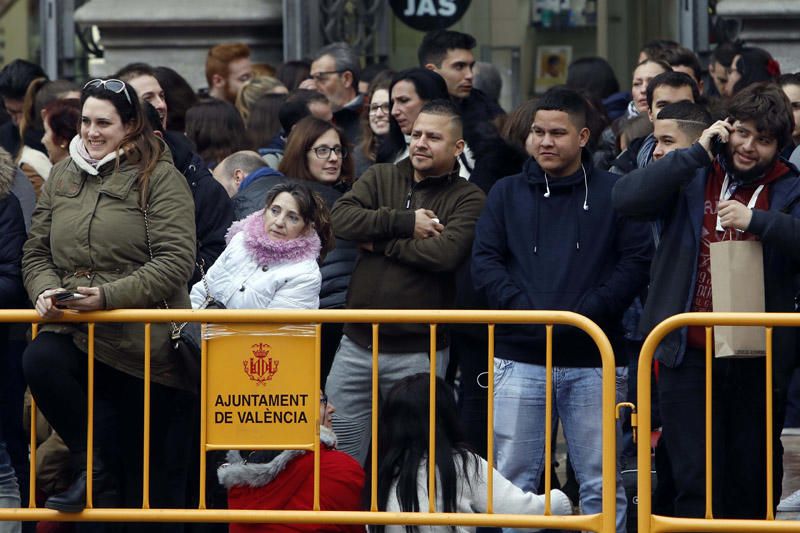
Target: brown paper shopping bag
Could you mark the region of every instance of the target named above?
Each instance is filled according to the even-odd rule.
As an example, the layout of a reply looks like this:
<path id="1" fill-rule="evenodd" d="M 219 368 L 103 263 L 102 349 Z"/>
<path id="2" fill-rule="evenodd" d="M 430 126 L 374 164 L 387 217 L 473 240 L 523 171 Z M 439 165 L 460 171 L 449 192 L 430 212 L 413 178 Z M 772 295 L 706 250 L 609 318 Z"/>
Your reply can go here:
<path id="1" fill-rule="evenodd" d="M 714 312 L 764 312 L 765 307 L 762 242 L 758 241 L 724 240 L 710 244 L 710 265 L 712 288 L 712 304 Z M 765 332 L 764 327 L 714 326 L 715 357 L 754 357 L 765 356 Z"/>

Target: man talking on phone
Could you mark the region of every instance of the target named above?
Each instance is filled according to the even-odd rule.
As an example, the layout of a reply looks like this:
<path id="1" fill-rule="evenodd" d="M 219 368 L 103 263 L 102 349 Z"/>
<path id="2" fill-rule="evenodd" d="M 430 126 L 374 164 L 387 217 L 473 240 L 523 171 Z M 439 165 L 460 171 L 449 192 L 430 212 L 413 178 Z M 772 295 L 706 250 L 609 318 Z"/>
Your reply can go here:
<path id="1" fill-rule="evenodd" d="M 795 168 L 778 159 L 781 149 L 791 141 L 794 122 L 790 103 L 776 84 L 753 84 L 734 96 L 728 105 L 728 119 L 711 124 L 691 147 L 674 151 L 644 168 L 636 170 L 619 179 L 613 191 L 613 206 L 627 216 L 661 221 L 661 240 L 652 264 L 650 289 L 639 327 L 645 334 L 669 316 L 688 311 L 713 311 L 711 293 L 710 244 L 724 239 L 759 240 L 763 246 L 765 306 L 768 312 L 794 312 L 794 277 L 800 269 L 800 179 Z M 716 518 L 764 518 L 766 511 L 765 358 L 731 359 L 713 359 L 713 513 Z M 681 517 L 705 516 L 705 328 L 682 328 L 667 335 L 655 351 L 660 364 L 659 403 L 665 441 L 676 489 L 674 514 Z M 777 328 L 774 333 L 773 400 L 774 506 L 780 499 L 782 472 L 782 449 L 780 440 L 787 387 L 796 347 L 795 328 Z"/>

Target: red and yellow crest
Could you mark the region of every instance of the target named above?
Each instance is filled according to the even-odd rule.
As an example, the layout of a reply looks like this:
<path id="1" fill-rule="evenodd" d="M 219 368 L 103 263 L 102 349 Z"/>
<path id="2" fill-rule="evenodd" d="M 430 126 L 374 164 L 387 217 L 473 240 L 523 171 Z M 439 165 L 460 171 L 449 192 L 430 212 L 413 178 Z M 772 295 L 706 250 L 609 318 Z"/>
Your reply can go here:
<path id="1" fill-rule="evenodd" d="M 278 369 L 279 361 L 270 357 L 271 346 L 265 343 L 258 343 L 251 346 L 253 356 L 243 362 L 244 371 L 252 381 L 255 381 L 257 385 L 266 385 L 266 381 L 271 381 L 273 376 L 277 373 Z"/>

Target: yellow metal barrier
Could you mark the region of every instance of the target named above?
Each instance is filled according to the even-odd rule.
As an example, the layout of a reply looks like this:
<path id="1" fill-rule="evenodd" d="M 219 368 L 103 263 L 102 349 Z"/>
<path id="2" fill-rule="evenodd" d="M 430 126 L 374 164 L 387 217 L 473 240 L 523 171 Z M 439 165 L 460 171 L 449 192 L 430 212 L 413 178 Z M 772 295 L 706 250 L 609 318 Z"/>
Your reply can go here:
<path id="1" fill-rule="evenodd" d="M 639 435 L 637 446 L 638 480 L 638 529 L 639 533 L 784 531 L 800 532 L 800 521 L 776 521 L 772 510 L 774 506 L 773 481 L 772 369 L 773 365 L 772 333 L 775 326 L 800 327 L 800 314 L 792 313 L 686 313 L 673 316 L 656 326 L 644 342 L 639 360 L 637 400 Z M 713 343 L 713 326 L 763 326 L 766 330 L 766 449 L 767 485 L 765 493 L 767 513 L 764 520 L 718 519 L 712 517 L 712 416 L 711 411 Z M 651 432 L 651 387 L 650 374 L 655 351 L 666 335 L 680 327 L 697 326 L 705 327 L 706 337 L 706 358 L 705 423 L 706 483 L 705 518 L 676 518 L 652 514 L 651 445 L 649 436 Z"/>
<path id="2" fill-rule="evenodd" d="M 609 340 L 595 323 L 580 314 L 558 311 L 316 310 L 312 311 L 242 310 L 117 310 L 113 311 L 80 313 L 67 312 L 58 322 L 87 323 L 89 331 L 87 469 L 91 473 L 94 376 L 94 324 L 99 323 L 145 323 L 145 364 L 143 425 L 144 439 L 143 506 L 135 509 L 93 508 L 91 498 L 91 475 L 87 479 L 87 506 L 81 513 L 69 514 L 35 507 L 35 418 L 31 429 L 31 471 L 30 506 L 25 509 L 0 509 L 0 521 L 185 522 L 424 525 L 449 526 L 546 528 L 614 533 L 616 492 L 615 389 L 614 355 Z M 321 323 L 370 323 L 373 331 L 372 402 L 372 477 L 370 511 L 319 511 L 319 439 L 317 413 L 314 422 L 317 427 L 314 476 L 314 511 L 238 510 L 205 509 L 205 452 L 215 448 L 206 442 L 206 402 L 202 403 L 201 428 L 200 509 L 151 509 L 149 501 L 149 479 L 150 325 L 172 321 L 233 324 L 316 324 L 316 374 L 319 378 L 319 332 Z M 545 460 L 550 462 L 552 451 L 552 343 L 553 325 L 567 325 L 581 329 L 590 336 L 598 347 L 602 358 L 602 393 L 603 471 L 602 512 L 594 515 L 551 516 L 549 495 L 551 484 L 550 468 L 545 468 L 545 515 L 539 516 L 492 514 L 493 475 L 490 467 L 488 483 L 488 512 L 484 514 L 435 512 L 435 380 L 431 380 L 430 397 L 429 506 L 434 512 L 418 513 L 377 512 L 378 333 L 380 323 L 430 323 L 430 373 L 436 375 L 436 329 L 438 324 L 485 323 L 488 328 L 488 460 L 491 468 L 493 453 L 494 324 L 545 324 L 547 334 L 546 364 L 548 371 L 546 390 Z M 0 322 L 32 323 L 36 333 L 36 325 L 43 322 L 33 310 L 0 310 Z M 202 346 L 201 398 L 205 398 L 208 365 L 207 342 L 204 338 Z M 318 405 L 319 391 L 317 386 L 313 397 Z"/>

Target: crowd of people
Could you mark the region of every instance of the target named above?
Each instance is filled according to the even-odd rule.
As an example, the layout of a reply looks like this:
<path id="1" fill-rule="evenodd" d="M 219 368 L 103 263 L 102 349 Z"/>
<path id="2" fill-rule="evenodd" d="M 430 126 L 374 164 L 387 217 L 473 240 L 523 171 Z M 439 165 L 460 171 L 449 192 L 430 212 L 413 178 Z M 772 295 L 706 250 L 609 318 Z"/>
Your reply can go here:
<path id="1" fill-rule="evenodd" d="M 87 478 L 92 477 L 94 507 L 142 507 L 143 324 L 59 324 L 62 313 L 132 308 L 569 310 L 586 316 L 600 326 L 614 345 L 617 402 L 635 397 L 638 355 L 647 332 L 667 317 L 687 311 L 712 311 L 710 244 L 726 240 L 755 240 L 763 245 L 765 311 L 795 311 L 800 258 L 800 74 L 784 74 L 767 51 L 737 43 L 719 44 L 704 67 L 695 53 L 669 40 L 650 41 L 635 59 L 630 90 L 623 90 L 609 63 L 599 57 L 577 59 L 569 66 L 567 82 L 506 112 L 497 101 L 501 78 L 490 63 L 476 68 L 472 35 L 440 29 L 426 34 L 418 50 L 419 66 L 397 71 L 384 64 L 362 67 L 357 51 L 345 43 L 329 43 L 306 61 L 254 65 L 244 43 L 219 44 L 207 52 L 207 89 L 198 93 L 170 67 L 136 63 L 85 83 L 49 79 L 37 64 L 15 59 L 0 71 L 6 122 L 0 125 L 0 292 L 4 308 L 32 307 L 46 320 L 32 341 L 24 324 L 0 327 L 0 506 L 15 508 L 26 503 L 28 448 L 23 416 L 26 387 L 39 408 L 36 503 L 63 513 L 78 513 L 86 507 Z M 373 330 L 370 324 L 325 324 L 322 330 L 321 509 L 366 510 L 364 465 L 369 465 L 372 393 L 380 394 L 377 485 L 380 511 L 417 511 L 484 512 L 487 508 L 487 327 L 455 324 L 436 328 L 436 376 L 428 376 L 431 332 L 427 324 L 386 324 L 378 330 L 379 389 L 372 391 Z M 499 324 L 494 339 L 494 512 L 544 514 L 543 472 L 553 466 L 545 456 L 546 327 Z M 705 329 L 685 327 L 667 336 L 656 351 L 657 477 L 656 512 L 679 517 L 705 517 Z M 713 516 L 760 519 L 766 515 L 765 359 L 714 359 Z M 569 459 L 567 482 L 550 493 L 552 514 L 599 513 L 602 509 L 601 361 L 598 349 L 585 332 L 559 325 L 553 329 L 553 421 L 562 425 Z M 195 454 L 199 413 L 196 386 L 174 348 L 176 324 L 154 324 L 151 329 L 150 503 L 153 508 L 184 508 L 198 505 Z M 313 492 L 313 462 L 305 451 L 236 453 L 212 459 L 207 506 L 240 509 L 310 509 Z M 774 333 L 773 432 L 800 426 L 800 384 L 791 380 L 798 346 L 795 329 L 781 328 Z M 226 530 L 227 525 L 41 523 L 36 531 Z M 628 502 L 618 471 L 635 456 L 628 423 L 618 425 L 616 531 L 627 531 Z M 427 477 L 429 386 L 436 379 L 436 495 L 429 499 Z M 87 472 L 87 355 L 94 341 L 93 472 Z M 230 531 L 363 531 L 365 526 L 233 524 Z M 779 501 L 782 477 L 782 446 L 775 438 L 773 492 Z M 0 532 L 17 533 L 23 525 L 5 521 Z M 370 530 L 402 531 L 391 524 Z"/>

